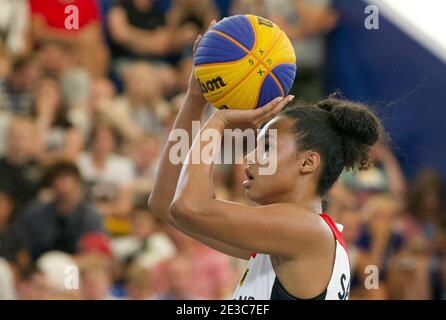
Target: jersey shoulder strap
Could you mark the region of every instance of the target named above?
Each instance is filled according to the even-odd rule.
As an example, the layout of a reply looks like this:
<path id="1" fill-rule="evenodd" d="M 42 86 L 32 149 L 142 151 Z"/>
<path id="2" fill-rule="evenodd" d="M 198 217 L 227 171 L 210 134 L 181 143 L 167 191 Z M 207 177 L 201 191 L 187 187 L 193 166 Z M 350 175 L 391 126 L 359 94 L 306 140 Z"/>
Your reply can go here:
<path id="1" fill-rule="evenodd" d="M 320 216 L 328 225 L 332 231 L 335 238 L 338 241 L 348 254 L 348 250 L 346 245 L 341 231 L 342 231 L 343 226 L 341 225 L 336 224 L 328 214 L 324 213 L 323 212 Z"/>

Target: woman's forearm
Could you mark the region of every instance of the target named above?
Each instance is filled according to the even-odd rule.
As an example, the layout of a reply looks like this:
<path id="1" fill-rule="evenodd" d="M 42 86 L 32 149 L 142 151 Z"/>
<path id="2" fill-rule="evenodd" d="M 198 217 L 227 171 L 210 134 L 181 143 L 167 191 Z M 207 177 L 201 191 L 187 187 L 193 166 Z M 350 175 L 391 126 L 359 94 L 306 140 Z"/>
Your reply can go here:
<path id="1" fill-rule="evenodd" d="M 181 201 L 186 200 L 190 203 L 196 206 L 205 206 L 208 201 L 215 198 L 215 194 L 213 184 L 213 161 L 215 156 L 218 156 L 218 150 L 221 145 L 221 141 L 225 125 L 221 118 L 214 114 L 204 125 L 195 139 L 188 154 L 188 158 L 183 167 L 180 175 L 177 190 L 174 198 Z M 206 135 L 212 131 L 219 134 L 211 138 Z M 212 144 L 212 155 L 207 152 Z M 203 159 L 202 156 L 213 157 L 212 159 Z M 200 159 L 194 159 L 195 155 L 199 155 Z"/>
<path id="2" fill-rule="evenodd" d="M 157 174 L 152 191 L 149 198 L 148 204 L 154 214 L 167 223 L 172 224 L 172 219 L 169 211 L 169 207 L 174 196 L 182 166 L 182 162 L 175 164 L 169 159 L 170 149 L 178 142 L 174 141 L 167 141 L 162 153 Z M 206 104 L 204 99 L 205 98 L 187 94 L 186 96 L 184 104 L 178 114 L 172 130 L 181 129 L 185 130 L 189 139 L 189 146 L 193 140 L 192 133 L 192 122 L 200 120 L 202 112 Z"/>

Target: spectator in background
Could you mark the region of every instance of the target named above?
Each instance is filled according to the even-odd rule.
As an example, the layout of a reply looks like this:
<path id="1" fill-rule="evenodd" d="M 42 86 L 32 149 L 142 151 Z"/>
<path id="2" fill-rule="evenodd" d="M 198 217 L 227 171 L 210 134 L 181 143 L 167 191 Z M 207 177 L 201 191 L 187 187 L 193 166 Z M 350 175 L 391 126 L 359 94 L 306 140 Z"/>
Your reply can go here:
<path id="1" fill-rule="evenodd" d="M 186 256 L 178 255 L 168 261 L 166 268 L 166 273 L 167 287 L 165 292 L 154 298 L 157 300 L 193 300 L 202 299 L 198 296 L 195 296 L 190 289 L 191 280 L 197 279 L 193 277 L 190 261 Z"/>
<path id="2" fill-rule="evenodd" d="M 36 89 L 35 98 L 35 103 L 33 111 L 39 132 L 41 143 L 41 149 L 38 155 L 40 162 L 46 164 L 50 164 L 62 160 L 75 161 L 83 146 L 83 142 L 82 137 L 79 131 L 69 120 L 67 114 L 67 108 L 64 104 L 61 88 L 57 79 L 47 76 L 40 79 Z"/>
<path id="3" fill-rule="evenodd" d="M 30 266 L 30 267 L 20 272 L 18 276 L 17 284 L 17 288 L 18 298 L 21 300 L 45 300 L 50 299 L 50 287 L 48 281 L 45 276 L 43 272 L 39 270 L 34 266 Z"/>
<path id="4" fill-rule="evenodd" d="M 162 94 L 163 90 L 159 81 L 159 72 L 149 64 L 145 63 L 134 63 L 126 67 L 123 74 L 124 86 L 124 91 L 122 95 L 117 97 L 115 101 L 115 108 L 122 113 L 126 113 L 134 124 L 144 133 L 149 134 L 159 134 L 162 130 L 162 122 L 170 113 L 170 106 L 164 98 Z"/>
<path id="5" fill-rule="evenodd" d="M 176 51 L 183 57 L 191 57 L 193 45 L 198 35 L 205 33 L 212 19 L 218 18 L 218 13 L 212 0 L 174 0 L 167 14 L 167 23 L 170 28 L 175 31 L 175 39 L 173 42 L 174 48 L 172 49 Z"/>
<path id="6" fill-rule="evenodd" d="M 212 0 L 174 0 L 167 14 L 167 21 L 168 25 L 174 32 L 174 37 L 172 51 L 176 59 L 177 74 L 176 83 L 177 91 L 182 92 L 186 91 L 189 77 L 193 64 L 192 50 L 194 42 L 199 33 L 204 34 L 212 20 L 218 18 L 218 12 Z"/>
<path id="7" fill-rule="evenodd" d="M 78 244 L 78 250 L 75 257 L 76 260 L 81 262 L 91 260 L 91 259 L 96 260 L 100 259 L 104 263 L 108 264 L 111 278 L 112 286 L 110 294 L 115 297 L 125 297 L 125 291 L 123 287 L 123 278 L 126 266 L 123 265 L 113 254 L 111 239 L 108 235 L 97 232 L 91 232 L 82 236 Z"/>
<path id="8" fill-rule="evenodd" d="M 40 77 L 40 67 L 37 60 L 31 57 L 24 57 L 17 60 L 13 63 L 12 69 L 10 74 L 6 74 L 3 81 L 0 76 L 0 82 L 4 82 L 2 86 L 3 88 L 1 93 L 0 91 L 0 111 L 5 111 L 15 115 L 30 116 L 32 111 L 32 107 L 34 99 L 33 91 L 35 84 Z"/>
<path id="9" fill-rule="evenodd" d="M 417 287 L 412 287 L 412 289 L 408 294 L 408 298 L 423 299 L 444 299 L 446 292 L 446 223 L 445 188 L 440 175 L 435 170 L 425 169 L 418 174 L 410 186 L 407 198 L 407 211 L 401 222 L 407 241 L 406 249 L 414 258 L 413 262 L 417 268 L 414 272 L 415 277 L 421 284 Z"/>
<path id="10" fill-rule="evenodd" d="M 47 41 L 42 43 L 38 52 L 38 62 L 44 73 L 57 79 L 61 88 L 62 95 L 66 104 L 70 111 L 84 108 L 87 106 L 92 79 L 85 68 L 76 64 L 76 58 L 65 43 L 58 41 Z"/>
<path id="11" fill-rule="evenodd" d="M 369 198 L 362 209 L 364 222 L 364 227 L 357 242 L 357 246 L 359 250 L 356 273 L 360 281 L 361 285 L 351 290 L 358 289 L 355 293 L 364 298 L 375 299 L 387 299 L 391 298 L 388 288 L 389 276 L 389 272 L 401 254 L 404 244 L 404 240 L 401 231 L 396 229 L 396 223 L 401 213 L 401 206 L 391 196 L 382 194 L 373 196 Z M 376 266 L 379 271 L 379 288 L 374 290 L 368 290 L 362 285 L 367 274 L 367 266 Z M 355 282 L 351 284 L 354 286 Z"/>
<path id="12" fill-rule="evenodd" d="M 134 161 L 135 180 L 132 185 L 133 194 L 136 202 L 145 203 L 147 198 L 147 194 L 152 190 L 152 183 L 156 173 L 160 152 L 160 142 L 158 138 L 154 136 L 146 136 L 140 141 L 133 143 L 132 148 L 132 157 Z"/>
<path id="13" fill-rule="evenodd" d="M 249 13 L 251 14 L 260 16 L 265 17 L 267 17 L 267 14 L 265 6 L 265 0 L 233 0 L 230 9 L 230 15 L 245 14 Z"/>
<path id="14" fill-rule="evenodd" d="M 81 299 L 88 300 L 112 300 L 117 299 L 111 295 L 112 282 L 111 273 L 111 266 L 109 261 L 100 256 L 93 256 L 95 255 L 85 257 L 79 261 L 80 273 L 80 287 Z"/>
<path id="15" fill-rule="evenodd" d="M 109 237 L 106 234 L 98 232 L 91 232 L 83 235 L 79 241 L 77 253 L 77 257 L 82 257 L 92 255 L 98 255 L 103 257 L 109 259 L 109 260 L 113 258 L 110 241 Z"/>
<path id="16" fill-rule="evenodd" d="M 367 201 L 367 198 L 372 195 L 378 193 L 390 193 L 401 205 L 404 203 L 406 194 L 406 181 L 399 164 L 395 156 L 386 144 L 382 141 L 380 141 L 371 149 L 370 158 L 372 162 L 372 166 L 367 170 L 363 172 L 347 172 L 343 173 L 341 177 L 344 183 L 351 188 L 356 189 L 356 196 L 358 197 L 361 204 Z"/>
<path id="17" fill-rule="evenodd" d="M 323 95 L 323 69 L 325 61 L 325 34 L 332 30 L 335 26 L 337 21 L 337 15 L 330 7 L 330 0 L 265 0 L 266 16 L 281 27 L 281 28 L 288 36 L 292 42 L 298 59 L 298 75 L 294 84 L 294 89 L 301 98 L 306 102 L 313 103 L 320 99 Z"/>
<path id="18" fill-rule="evenodd" d="M 331 189 L 327 197 L 328 206 L 326 211 L 333 219 L 335 221 L 343 226 L 343 230 L 342 231 L 344 240 L 347 245 L 349 252 L 350 264 L 351 270 L 356 270 L 358 260 L 359 250 L 357 243 L 361 234 L 362 222 L 362 216 L 360 210 L 360 204 L 354 189 L 349 188 L 341 181 L 337 181 Z"/>
<path id="19" fill-rule="evenodd" d="M 145 268 L 135 265 L 131 265 L 128 269 L 125 276 L 125 286 L 127 294 L 127 298 L 133 300 L 144 300 L 153 299 L 154 295 L 152 284 L 152 276 L 150 271 Z"/>
<path id="20" fill-rule="evenodd" d="M 0 189 L 0 257 L 7 259 L 14 267 L 23 268 L 27 266 L 29 262 L 29 255 L 25 249 L 16 224 L 12 221 L 13 217 L 14 205 L 13 200 L 8 193 Z"/>
<path id="21" fill-rule="evenodd" d="M 129 63 L 139 61 L 144 61 L 149 63 L 156 67 L 159 76 L 158 80 L 162 85 L 162 89 L 165 94 L 169 94 L 175 83 L 175 72 L 172 67 L 168 64 L 167 58 L 171 53 L 174 41 L 172 29 L 168 27 L 166 20 L 166 13 L 156 8 L 154 0 L 118 0 L 115 6 L 110 9 L 108 16 L 108 25 L 112 42 L 113 64 L 112 69 L 116 75 L 120 75 L 124 66 Z"/>
<path id="22" fill-rule="evenodd" d="M 170 235 L 177 247 L 179 253 L 183 258 L 188 260 L 190 265 L 190 274 L 188 288 L 191 295 L 208 299 L 220 299 L 227 297 L 228 293 L 232 293 L 237 279 L 235 279 L 230 257 L 214 250 L 185 235 L 178 231 L 168 227 L 167 229 Z M 200 278 L 200 282 L 195 280 Z"/>
<path id="23" fill-rule="evenodd" d="M 21 223 L 25 245 L 30 252 L 33 259 L 37 259 L 41 255 L 46 252 L 52 250 L 58 250 L 69 253 L 75 253 L 77 248 L 77 243 L 83 234 L 94 231 L 102 232 L 102 225 L 101 218 L 97 211 L 85 200 L 80 172 L 74 164 L 67 162 L 60 162 L 51 166 L 46 175 L 45 180 L 53 195 L 53 199 L 49 203 L 38 202 L 31 204 L 24 213 Z"/>
<path id="24" fill-rule="evenodd" d="M 0 12 L 0 49 L 3 42 L 4 50 L 13 57 L 22 56 L 28 53 L 30 49 L 30 40 L 28 32 L 29 30 L 29 6 L 27 0 L 0 0 L 0 8 L 3 8 Z"/>
<path id="25" fill-rule="evenodd" d="M 96 1 L 70 0 L 58 1 L 60 0 L 49 0 L 45 1 L 35 0 L 30 0 L 32 31 L 34 39 L 38 45 L 50 41 L 55 41 L 63 43 L 68 49 L 79 63 L 83 67 L 87 69 L 92 77 L 100 77 L 106 75 L 108 66 L 108 51 L 103 40 L 99 11 Z M 74 12 L 71 10 L 65 11 L 68 6 L 74 6 L 77 8 L 78 28 L 67 28 L 66 23 L 77 24 L 73 19 L 70 15 Z"/>
<path id="26" fill-rule="evenodd" d="M 108 17 L 108 26 L 110 31 L 112 42 L 112 50 L 114 61 L 117 65 L 124 63 L 142 59 L 156 63 L 162 63 L 165 57 L 170 51 L 172 43 L 172 33 L 166 24 L 166 16 L 164 12 L 158 10 L 155 5 L 154 0 L 118 0 L 115 5 L 110 9 Z"/>
<path id="27" fill-rule="evenodd" d="M 446 224 L 445 187 L 439 174 L 435 171 L 426 169 L 420 172 L 415 179 L 412 184 L 407 198 L 408 210 L 411 215 L 412 222 L 419 226 L 419 230 L 425 239 L 430 242 L 435 240 L 438 235 L 443 232 Z"/>
<path id="28" fill-rule="evenodd" d="M 31 120 L 27 118 L 19 117 L 13 117 L 6 130 L 5 153 L 4 157 L 0 159 L 0 184 L 11 196 L 17 213 L 19 213 L 26 204 L 37 195 L 38 190 L 42 173 L 41 165 L 35 160 L 35 148 L 37 143 L 36 138 L 36 130 Z"/>
<path id="29" fill-rule="evenodd" d="M 93 93 L 90 105 L 92 113 L 97 119 L 101 119 L 111 124 L 121 135 L 124 139 L 124 146 L 140 141 L 146 134 L 159 134 L 163 132 L 163 121 L 171 114 L 171 108 L 168 102 L 163 98 L 159 81 L 158 71 L 149 64 L 141 62 L 129 64 L 124 68 L 123 76 L 124 84 L 124 92 L 120 95 L 116 97 L 113 96 L 114 89 L 112 85 L 109 81 L 104 79 L 95 81 L 93 88 Z"/>
<path id="30" fill-rule="evenodd" d="M 133 165 L 129 158 L 115 153 L 117 149 L 117 139 L 118 137 L 112 127 L 106 123 L 98 123 L 91 133 L 91 147 L 89 152 L 84 152 L 79 156 L 78 163 L 82 176 L 89 186 L 89 193 L 102 216 L 106 217 L 106 228 L 113 233 L 128 233 L 128 222 L 121 221 L 122 219 L 127 220 L 133 206 L 132 200 L 131 185 L 134 179 Z M 120 225 L 124 222 L 124 226 Z M 124 227 L 124 231 L 120 228 Z M 117 224 L 116 228 L 113 227 Z"/>
<path id="31" fill-rule="evenodd" d="M 37 269 L 41 271 L 48 285 L 49 292 L 50 296 L 49 299 L 78 299 L 78 290 L 74 290 L 78 280 L 76 277 L 78 276 L 77 271 L 77 263 L 73 256 L 64 252 L 55 250 L 46 252 L 37 259 L 35 263 Z"/>
<path id="32" fill-rule="evenodd" d="M 161 229 L 160 224 L 145 206 L 141 206 L 132 213 L 132 231 L 130 235 L 117 238 L 112 241 L 112 248 L 115 258 L 125 265 L 134 265 L 148 269 L 152 268 L 156 265 L 174 256 L 176 252 L 175 246 L 169 237 Z"/>
<path id="33" fill-rule="evenodd" d="M 138 143 L 144 136 L 144 132 L 132 119 L 129 111 L 127 99 L 123 95 L 119 98 L 115 98 L 116 91 L 113 83 L 109 80 L 104 78 L 94 81 L 92 88 L 92 94 L 90 100 L 90 124 L 96 121 L 110 123 L 119 133 L 123 140 L 123 145 L 128 146 L 134 143 Z"/>

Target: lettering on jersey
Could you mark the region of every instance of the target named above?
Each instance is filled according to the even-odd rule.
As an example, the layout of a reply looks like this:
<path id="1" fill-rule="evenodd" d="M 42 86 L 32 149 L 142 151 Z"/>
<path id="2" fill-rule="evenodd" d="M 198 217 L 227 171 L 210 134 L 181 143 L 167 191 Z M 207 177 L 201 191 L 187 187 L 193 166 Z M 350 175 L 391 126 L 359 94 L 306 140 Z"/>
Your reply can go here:
<path id="1" fill-rule="evenodd" d="M 249 268 L 247 268 L 244 273 L 239 283 L 240 288 L 243 284 L 246 278 L 249 271 Z"/>
<path id="2" fill-rule="evenodd" d="M 233 300 L 254 300 L 256 299 L 252 296 L 240 296 L 236 299 Z"/>
<path id="3" fill-rule="evenodd" d="M 341 300 L 347 300 L 349 295 L 350 286 L 350 282 L 346 283 L 347 279 L 347 276 L 344 274 L 342 274 L 340 279 L 340 283 L 342 290 L 341 292 L 338 292 L 338 298 Z"/>

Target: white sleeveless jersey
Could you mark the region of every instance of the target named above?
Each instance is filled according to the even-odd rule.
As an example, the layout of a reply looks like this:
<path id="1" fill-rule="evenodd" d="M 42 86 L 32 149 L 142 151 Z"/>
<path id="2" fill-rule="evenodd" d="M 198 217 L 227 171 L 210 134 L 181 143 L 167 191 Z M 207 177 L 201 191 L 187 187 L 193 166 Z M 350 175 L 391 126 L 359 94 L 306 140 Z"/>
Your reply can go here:
<path id="1" fill-rule="evenodd" d="M 260 300 L 283 299 L 299 299 L 289 294 L 279 281 L 273 268 L 269 254 L 259 254 L 253 253 L 234 293 L 233 299 L 240 300 Z M 348 252 L 342 237 L 342 225 L 336 224 L 333 221 L 327 214 L 320 214 L 320 217 L 325 220 L 333 232 L 336 242 L 336 251 L 334 264 L 330 280 L 326 289 L 319 295 L 312 299 L 327 300 L 347 300 L 349 296 L 350 282 L 350 268 Z"/>

